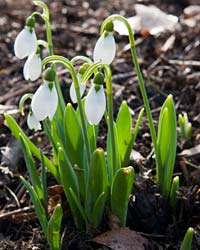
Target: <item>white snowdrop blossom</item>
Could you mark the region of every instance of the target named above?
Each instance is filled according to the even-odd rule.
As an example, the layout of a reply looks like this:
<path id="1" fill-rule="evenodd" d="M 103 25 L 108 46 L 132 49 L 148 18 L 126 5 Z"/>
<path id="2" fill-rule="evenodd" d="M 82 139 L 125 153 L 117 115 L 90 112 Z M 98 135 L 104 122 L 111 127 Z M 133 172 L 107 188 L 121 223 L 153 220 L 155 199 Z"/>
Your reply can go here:
<path id="1" fill-rule="evenodd" d="M 52 120 L 57 108 L 58 102 L 58 97 L 57 92 L 55 86 L 52 82 L 50 84 L 49 82 L 45 80 L 43 84 L 39 87 L 34 95 L 31 103 L 31 107 L 33 112 L 35 116 L 38 121 L 41 121 L 47 118 L 47 117 L 51 120 Z"/>
<path id="2" fill-rule="evenodd" d="M 35 54 L 35 53 L 29 56 L 24 65 L 23 74 L 24 74 L 24 78 L 27 80 L 35 81 L 36 80 L 40 77 L 42 69 L 42 64 L 41 59 L 39 54 Z"/>
<path id="3" fill-rule="evenodd" d="M 34 53 L 36 53 L 37 47 L 37 40 L 36 35 L 34 29 L 27 26 L 25 26 L 25 27 L 18 35 L 15 41 L 14 46 L 14 51 L 17 58 L 22 59 Z"/>
<path id="4" fill-rule="evenodd" d="M 40 123 L 36 118 L 33 112 L 29 112 L 27 119 L 27 124 L 30 130 L 31 129 L 32 129 L 36 131 L 39 130 L 41 130 L 41 125 Z"/>
<path id="5" fill-rule="evenodd" d="M 74 84 L 73 81 L 70 87 L 70 97 L 73 103 L 77 103 L 76 91 L 75 90 Z M 86 86 L 86 84 L 81 83 L 81 81 L 82 75 L 78 73 L 77 76 L 78 81 L 80 90 L 80 96 L 82 97 L 83 94 L 85 90 Z"/>
<path id="6" fill-rule="evenodd" d="M 111 64 L 115 56 L 116 52 L 116 47 L 115 40 L 113 34 L 113 32 L 109 32 L 105 31 L 104 32 L 98 40 L 96 44 L 94 49 L 93 58 L 94 62 L 101 62 L 107 64 Z"/>
<path id="7" fill-rule="evenodd" d="M 99 89 L 97 91 L 96 89 L 94 83 L 93 85 L 89 91 L 85 102 L 85 111 L 87 119 L 88 120 L 90 124 L 94 124 L 96 125 L 99 123 L 103 116 L 106 108 L 106 99 L 104 91 L 103 85 L 98 85 Z"/>

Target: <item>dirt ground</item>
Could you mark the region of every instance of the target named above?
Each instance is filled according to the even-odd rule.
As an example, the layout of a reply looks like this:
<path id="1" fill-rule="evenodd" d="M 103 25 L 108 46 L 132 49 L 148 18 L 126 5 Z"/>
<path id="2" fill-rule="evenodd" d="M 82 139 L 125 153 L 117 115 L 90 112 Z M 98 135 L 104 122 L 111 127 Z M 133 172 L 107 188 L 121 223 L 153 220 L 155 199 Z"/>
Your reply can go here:
<path id="1" fill-rule="evenodd" d="M 155 35 L 151 35 L 146 32 L 137 32 L 135 36 L 139 61 L 141 67 L 152 109 L 152 113 L 156 125 L 159 115 L 160 108 L 168 93 L 173 95 L 177 113 L 187 112 L 189 119 L 193 127 L 192 137 L 184 142 L 179 136 L 178 141 L 177 155 L 174 175 L 178 175 L 180 179 L 180 188 L 178 192 L 178 210 L 176 214 L 172 215 L 167 204 L 160 195 L 155 184 L 155 163 L 151 156 L 151 141 L 146 117 L 144 117 L 134 149 L 138 154 L 133 154 L 132 164 L 136 171 L 136 179 L 130 201 L 127 221 L 127 225 L 132 230 L 137 231 L 149 241 L 146 249 L 159 249 L 178 250 L 185 233 L 188 227 L 193 227 L 195 231 L 192 250 L 200 250 L 200 9 L 196 6 L 189 14 L 185 12 L 185 8 L 193 4 L 198 4 L 198 1 L 168 0 L 141 0 L 137 3 L 148 5 L 154 4 L 166 13 L 172 14 L 178 17 L 178 23 L 173 31 L 168 31 Z M 33 133 L 27 128 L 26 119 L 19 114 L 18 105 L 21 96 L 28 92 L 34 92 L 41 83 L 39 79 L 34 83 L 25 81 L 23 77 L 23 68 L 24 60 L 17 59 L 14 55 L 13 48 L 14 40 L 24 25 L 25 18 L 35 10 L 31 0 L 0 0 L 0 141 L 0 250 L 22 249 L 47 250 L 48 246 L 41 230 L 28 194 L 19 179 L 19 175 L 28 176 L 20 147 L 11 134 L 5 123 L 3 115 L 6 112 L 13 115 L 25 132 L 49 156 L 50 147 L 42 132 Z M 70 59 L 76 55 L 85 55 L 92 58 L 93 49 L 99 34 L 99 29 L 102 22 L 108 15 L 116 13 L 129 17 L 135 15 L 134 0 L 126 0 L 102 1 L 59 0 L 55 1 L 45 1 L 50 7 L 53 33 L 54 49 L 55 54 L 62 55 Z M 112 64 L 115 116 L 122 100 L 126 100 L 132 111 L 134 110 L 133 123 L 143 106 L 136 75 L 133 68 L 130 51 L 127 45 L 128 40 L 126 36 L 119 36 L 116 32 L 117 50 L 117 56 Z M 87 236 L 75 229 L 67 204 L 63 201 L 66 207 L 62 230 L 62 249 L 113 249 L 88 240 Z M 66 102 L 69 102 L 69 88 L 71 81 L 65 70 L 58 68 L 59 77 Z M 43 23 L 39 19 L 36 27 L 38 38 L 45 38 Z M 99 145 L 104 147 L 105 136 L 103 124 L 99 141 Z M 49 174 L 48 179 L 49 186 L 57 184 Z M 101 234 L 107 226 L 102 226 Z"/>

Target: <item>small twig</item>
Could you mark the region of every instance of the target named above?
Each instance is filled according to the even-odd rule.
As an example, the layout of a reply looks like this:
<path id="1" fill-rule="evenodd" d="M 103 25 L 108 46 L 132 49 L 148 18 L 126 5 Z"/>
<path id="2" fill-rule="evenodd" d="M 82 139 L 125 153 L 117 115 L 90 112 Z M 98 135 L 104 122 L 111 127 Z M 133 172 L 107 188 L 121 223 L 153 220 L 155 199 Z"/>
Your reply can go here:
<path id="1" fill-rule="evenodd" d="M 14 192 L 7 186 L 6 187 L 6 188 L 14 199 L 17 205 L 17 207 L 20 207 L 20 204 L 18 199 Z"/>
<path id="2" fill-rule="evenodd" d="M 150 234 L 141 232 L 138 232 L 140 235 L 152 238 L 166 238 L 166 235 Z"/>
<path id="3" fill-rule="evenodd" d="M 14 215 L 26 212 L 29 212 L 33 210 L 33 206 L 28 206 L 30 207 L 26 207 L 22 208 L 12 211 L 6 213 L 0 214 L 0 220 L 2 220 Z"/>
<path id="4" fill-rule="evenodd" d="M 200 61 L 188 60 L 169 60 L 168 62 L 171 64 L 181 65 L 186 66 L 196 66 L 200 67 Z"/>

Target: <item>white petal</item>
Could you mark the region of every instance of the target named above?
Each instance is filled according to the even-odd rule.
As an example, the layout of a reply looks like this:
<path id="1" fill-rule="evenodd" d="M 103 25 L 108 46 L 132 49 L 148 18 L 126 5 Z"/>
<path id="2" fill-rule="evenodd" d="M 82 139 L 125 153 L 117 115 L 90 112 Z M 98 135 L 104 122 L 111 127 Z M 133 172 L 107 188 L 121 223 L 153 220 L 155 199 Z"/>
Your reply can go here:
<path id="1" fill-rule="evenodd" d="M 70 87 L 70 97 L 73 103 L 77 103 L 76 93 L 74 85 L 73 81 Z M 79 83 L 80 93 L 81 98 L 85 90 L 86 86 L 86 84 L 82 84 L 81 81 L 81 76 L 82 75 L 78 74 L 77 77 Z"/>
<path id="2" fill-rule="evenodd" d="M 49 118 L 51 121 L 56 111 L 58 103 L 58 97 L 56 89 L 53 83 L 53 87 L 50 91 L 49 86 L 49 84 L 46 80 L 38 89 L 34 95 L 31 104 L 31 106 L 37 120 L 40 121 L 44 120 L 45 118 L 49 117 Z"/>
<path id="3" fill-rule="evenodd" d="M 85 103 L 85 108 L 86 116 L 90 124 L 94 124 L 96 125 L 99 123 L 103 116 L 106 108 L 106 100 L 104 91 L 103 86 L 100 86 L 100 88 L 96 93 L 95 86 L 93 85 L 87 95 Z"/>
<path id="4" fill-rule="evenodd" d="M 30 129 L 34 129 L 35 131 L 40 130 L 41 130 L 41 125 L 39 121 L 37 121 L 34 115 L 34 113 L 30 114 L 29 112 L 27 119 L 27 124 L 29 128 Z"/>
<path id="5" fill-rule="evenodd" d="M 31 54 L 33 55 L 30 55 L 24 65 L 23 74 L 24 72 L 24 78 L 27 80 L 35 81 L 36 80 L 40 77 L 42 69 L 41 57 L 36 54 Z"/>
<path id="6" fill-rule="evenodd" d="M 51 97 L 49 108 L 49 112 L 48 116 L 50 120 L 52 120 L 56 112 L 58 104 L 58 98 L 57 91 L 54 84 L 53 83 L 53 87 L 50 93 L 50 99 Z"/>
<path id="7" fill-rule="evenodd" d="M 14 46 L 14 50 L 15 54 L 18 58 L 22 59 L 36 52 L 37 48 L 37 40 L 36 35 L 34 29 L 30 33 L 30 29 L 29 27 L 25 27 L 18 35 L 15 41 Z"/>
<path id="8" fill-rule="evenodd" d="M 112 32 L 110 32 L 109 31 L 108 36 L 105 37 L 105 32 L 104 32 L 97 42 L 94 49 L 93 58 L 94 62 L 101 62 L 106 64 L 110 64 L 113 60 L 115 56 L 116 50 L 116 46 L 114 37 Z"/>

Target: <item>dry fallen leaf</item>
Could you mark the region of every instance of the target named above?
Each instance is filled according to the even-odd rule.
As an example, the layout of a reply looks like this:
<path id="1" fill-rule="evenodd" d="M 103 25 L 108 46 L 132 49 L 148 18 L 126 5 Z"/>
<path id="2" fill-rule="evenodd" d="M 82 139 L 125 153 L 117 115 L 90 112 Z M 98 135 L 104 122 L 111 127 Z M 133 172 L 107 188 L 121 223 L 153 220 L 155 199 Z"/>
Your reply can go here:
<path id="1" fill-rule="evenodd" d="M 196 146 L 189 149 L 186 149 L 182 151 L 182 152 L 177 155 L 179 156 L 183 157 L 182 156 L 191 158 L 192 157 L 198 157 L 200 154 L 200 144 Z"/>
<path id="2" fill-rule="evenodd" d="M 135 4 L 136 16 L 131 17 L 127 18 L 127 20 L 135 32 L 140 32 L 145 35 L 151 34 L 152 35 L 156 35 L 167 30 L 171 31 L 171 32 L 175 30 L 176 25 L 178 21 L 178 17 L 176 16 L 167 14 L 155 6 L 153 5 L 147 6 L 140 4 Z M 118 32 L 121 35 L 128 35 L 127 29 L 124 24 L 120 21 L 116 20 L 114 22 L 114 30 Z"/>
<path id="3" fill-rule="evenodd" d="M 197 22 L 199 22 L 200 18 L 200 6 L 198 5 L 191 5 L 187 7 L 183 10 L 184 15 L 180 18 L 180 22 L 183 24 L 187 25 L 187 26 L 192 28 L 196 26 Z"/>
<path id="4" fill-rule="evenodd" d="M 123 228 L 115 229 L 117 230 L 108 231 L 98 236 L 94 239 L 94 241 L 100 244 L 102 244 L 109 247 L 114 250 L 145 250 L 148 245 L 148 240 L 140 235 L 140 234 L 134 231 L 133 231 L 126 227 L 121 227 Z"/>

